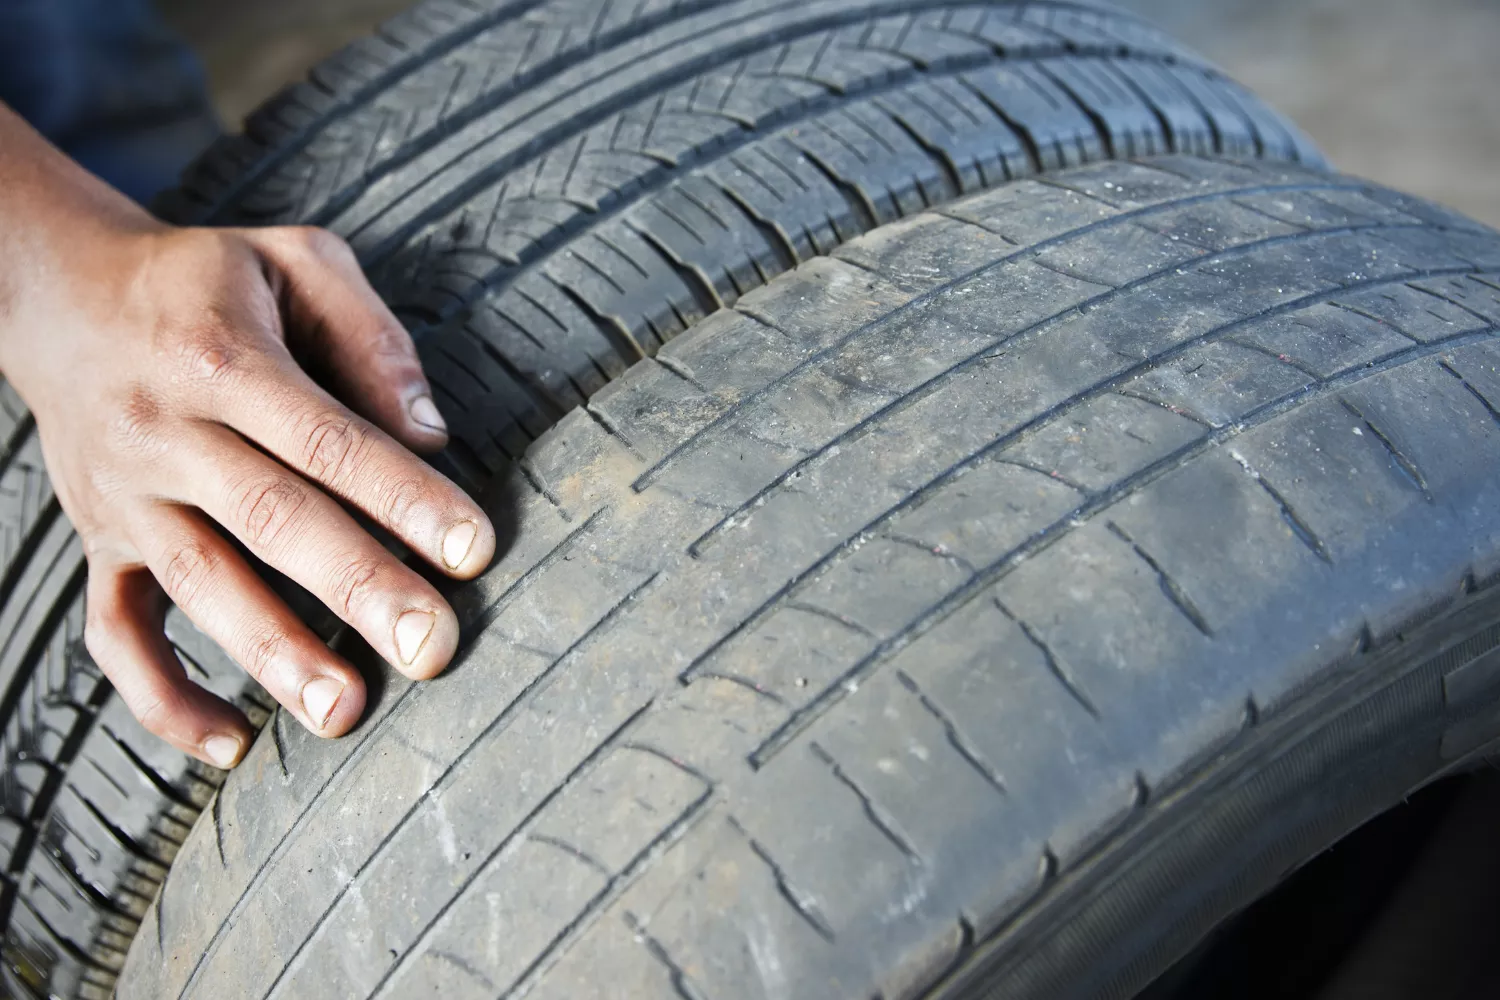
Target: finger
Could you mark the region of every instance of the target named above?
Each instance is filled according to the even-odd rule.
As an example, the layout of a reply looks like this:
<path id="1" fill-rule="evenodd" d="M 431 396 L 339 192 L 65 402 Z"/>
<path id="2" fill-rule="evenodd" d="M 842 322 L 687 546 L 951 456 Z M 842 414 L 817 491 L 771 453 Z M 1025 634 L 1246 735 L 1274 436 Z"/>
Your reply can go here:
<path id="1" fill-rule="evenodd" d="M 245 231 L 245 235 L 281 275 L 289 344 L 349 406 L 411 449 L 428 453 L 440 449 L 447 441 L 447 427 L 436 406 L 411 337 L 367 281 L 348 245 L 331 232 L 307 226 Z"/>
<path id="2" fill-rule="evenodd" d="M 167 594 L 196 625 L 215 641 L 310 731 L 325 738 L 344 734 L 358 721 L 364 707 L 365 689 L 360 674 L 325 646 L 196 510 L 165 504 L 155 504 L 136 514 L 131 528 L 134 541 L 146 555 L 146 563 Z"/>
<path id="3" fill-rule="evenodd" d="M 105 568 L 90 571 L 87 587 L 85 642 L 90 654 L 142 726 L 181 751 L 214 766 L 227 769 L 239 763 L 255 734 L 244 715 L 236 708 L 190 680 L 162 631 L 166 602 L 162 591 L 144 568 L 124 570 Z"/>
<path id="4" fill-rule="evenodd" d="M 459 627 L 456 616 L 434 587 L 383 547 L 334 501 L 312 484 L 246 444 L 230 430 L 217 425 L 203 425 L 197 431 L 202 437 L 185 450 L 201 456 L 183 478 L 188 485 L 180 499 L 198 508 L 238 537 L 256 557 L 297 582 L 363 635 L 372 648 L 413 679 L 431 678 L 446 666 L 458 646 Z"/>
<path id="5" fill-rule="evenodd" d="M 493 557 L 496 535 L 486 515 L 465 492 L 374 426 L 348 410 L 312 382 L 290 359 L 266 353 L 244 361 L 213 396 L 213 411 L 221 421 L 258 444 L 288 466 L 357 507 L 433 565 L 454 577 L 468 579 L 480 573 Z"/>

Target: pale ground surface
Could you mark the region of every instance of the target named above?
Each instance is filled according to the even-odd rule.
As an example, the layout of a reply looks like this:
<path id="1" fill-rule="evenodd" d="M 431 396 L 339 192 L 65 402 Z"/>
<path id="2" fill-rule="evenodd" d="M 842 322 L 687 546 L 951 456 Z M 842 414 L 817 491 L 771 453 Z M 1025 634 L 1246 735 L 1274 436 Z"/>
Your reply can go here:
<path id="1" fill-rule="evenodd" d="M 1203 52 L 1306 128 L 1340 168 L 1444 202 L 1500 227 L 1500 0 L 1123 0 Z M 407 5 L 407 0 L 158 0 L 172 21 L 205 55 L 217 103 L 226 121 L 235 123 L 285 81 L 301 74 L 312 62 Z"/>

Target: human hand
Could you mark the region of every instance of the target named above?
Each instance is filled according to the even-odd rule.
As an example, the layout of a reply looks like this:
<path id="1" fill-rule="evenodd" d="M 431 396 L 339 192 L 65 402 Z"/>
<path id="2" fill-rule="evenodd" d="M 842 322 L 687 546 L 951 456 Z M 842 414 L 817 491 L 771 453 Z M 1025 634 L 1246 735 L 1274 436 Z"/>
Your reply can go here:
<path id="1" fill-rule="evenodd" d="M 409 452 L 439 449 L 447 438 L 410 338 L 366 283 L 348 246 L 326 231 L 302 228 L 247 230 L 174 229 L 122 205 L 73 214 L 66 254 L 32 239 L 23 282 L 0 297 L 0 367 L 33 411 L 57 496 L 82 537 L 89 565 L 86 642 L 93 657 L 146 728 L 189 754 L 219 766 L 236 764 L 254 736 L 243 714 L 188 679 L 162 632 L 169 598 L 308 728 L 323 736 L 341 735 L 359 720 L 365 700 L 362 678 L 292 613 L 219 530 L 314 594 L 404 674 L 422 680 L 440 672 L 457 649 L 458 619 L 433 586 L 385 549 L 338 502 L 356 508 L 434 566 L 459 579 L 476 576 L 494 555 L 495 531 L 469 496 Z M 312 380 L 314 370 L 357 414 Z"/>

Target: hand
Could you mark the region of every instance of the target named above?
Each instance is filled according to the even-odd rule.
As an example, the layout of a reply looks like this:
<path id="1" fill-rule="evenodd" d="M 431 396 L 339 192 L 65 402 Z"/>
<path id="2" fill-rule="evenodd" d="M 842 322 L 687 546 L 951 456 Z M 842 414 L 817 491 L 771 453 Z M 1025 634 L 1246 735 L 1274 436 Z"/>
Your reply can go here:
<path id="1" fill-rule="evenodd" d="M 170 228 L 76 177 L 84 188 L 56 212 L 67 221 L 65 251 L 47 234 L 23 229 L 24 264 L 0 269 L 0 366 L 33 411 L 56 493 L 82 538 L 89 565 L 86 641 L 91 653 L 143 726 L 182 750 L 223 768 L 238 762 L 254 734 L 238 710 L 188 680 L 162 632 L 169 598 L 308 728 L 323 736 L 340 736 L 358 721 L 366 698 L 360 674 L 326 647 L 264 583 L 225 535 L 317 596 L 404 674 L 429 679 L 446 666 L 459 640 L 456 616 L 434 588 L 362 528 L 340 502 L 357 509 L 429 563 L 456 578 L 472 578 L 490 562 L 496 544 L 492 526 L 470 497 L 407 451 L 440 449 L 447 435 L 408 335 L 369 287 L 345 243 L 316 229 L 211 230 Z M 357 414 L 313 381 L 314 370 Z"/>

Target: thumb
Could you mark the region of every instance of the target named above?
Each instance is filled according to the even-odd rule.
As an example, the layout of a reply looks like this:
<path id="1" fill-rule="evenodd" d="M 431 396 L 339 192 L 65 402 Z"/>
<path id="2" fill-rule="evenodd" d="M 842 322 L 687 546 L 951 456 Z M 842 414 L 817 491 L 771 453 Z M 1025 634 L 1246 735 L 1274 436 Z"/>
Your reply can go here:
<path id="1" fill-rule="evenodd" d="M 288 346 L 303 365 L 344 403 L 414 451 L 429 452 L 439 450 L 447 441 L 447 428 L 435 404 L 412 339 L 369 284 L 348 244 L 330 231 L 309 227 L 279 227 L 242 231 L 242 235 L 280 275 Z"/>

